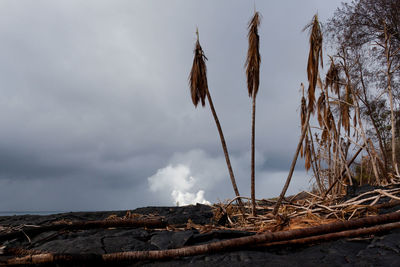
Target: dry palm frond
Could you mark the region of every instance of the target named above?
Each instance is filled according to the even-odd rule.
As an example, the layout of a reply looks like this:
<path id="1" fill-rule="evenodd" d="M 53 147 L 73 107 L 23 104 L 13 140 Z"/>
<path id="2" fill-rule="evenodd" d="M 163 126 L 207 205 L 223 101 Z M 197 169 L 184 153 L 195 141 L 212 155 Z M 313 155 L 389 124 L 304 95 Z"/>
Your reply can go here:
<path id="1" fill-rule="evenodd" d="M 301 100 L 301 126 L 304 127 L 305 127 L 306 121 L 307 109 L 306 104 L 306 100 L 304 96 L 303 96 Z"/>
<path id="2" fill-rule="evenodd" d="M 327 145 L 327 142 L 330 140 L 329 137 L 328 129 L 325 127 L 324 126 L 321 136 L 321 145 Z"/>
<path id="3" fill-rule="evenodd" d="M 332 131 L 335 126 L 334 118 L 330 108 L 329 106 L 325 114 L 326 125 L 329 131 Z"/>
<path id="4" fill-rule="evenodd" d="M 305 140 L 304 149 L 305 167 L 306 171 L 308 171 L 311 167 L 311 147 L 310 140 L 308 136 L 306 136 Z"/>
<path id="5" fill-rule="evenodd" d="M 350 86 L 348 83 L 345 88 L 345 103 L 341 103 L 341 107 L 342 125 L 343 127 L 349 136 L 350 133 L 350 105 L 352 101 L 351 99 L 350 90 Z"/>
<path id="6" fill-rule="evenodd" d="M 307 127 L 307 111 L 306 100 L 303 94 L 301 101 L 301 111 L 300 115 L 301 119 L 301 126 L 302 128 Z M 302 158 L 304 155 L 303 150 L 304 146 L 301 143 L 300 154 Z"/>
<path id="7" fill-rule="evenodd" d="M 301 113 L 300 111 L 301 126 L 302 128 L 306 127 L 307 121 L 307 105 L 306 100 L 304 96 L 304 86 L 302 82 L 301 84 L 302 97 L 301 100 Z M 303 150 L 304 150 L 303 142 L 301 142 L 300 153 L 300 155 L 303 159 L 304 154 Z"/>
<path id="8" fill-rule="evenodd" d="M 326 112 L 326 108 L 325 93 L 323 92 L 321 92 L 321 94 L 317 102 L 317 112 L 319 125 L 322 127 L 324 124 L 324 120 Z"/>
<path id="9" fill-rule="evenodd" d="M 315 89 L 317 85 L 318 74 L 318 70 L 319 64 L 323 65 L 322 54 L 322 33 L 318 19 L 318 15 L 314 15 L 312 22 L 306 26 L 303 30 L 310 28 L 310 37 L 309 41 L 310 43 L 310 47 L 307 68 L 307 74 L 309 83 L 308 94 L 308 102 L 309 100 L 308 108 L 311 113 L 314 113 L 315 99 Z"/>
<path id="10" fill-rule="evenodd" d="M 301 109 L 300 116 L 302 129 L 305 126 L 306 122 L 307 111 L 307 107 L 306 100 L 304 96 L 304 86 L 302 82 L 301 85 L 302 96 L 301 101 Z"/>
<path id="11" fill-rule="evenodd" d="M 331 88 L 331 92 L 334 92 L 335 94 L 339 94 L 339 85 L 340 81 L 339 74 L 339 69 L 334 63 L 333 59 L 331 57 L 331 64 L 329 69 L 326 75 L 325 83 L 326 85 L 327 86 Z"/>
<path id="12" fill-rule="evenodd" d="M 260 65 L 261 59 L 259 51 L 259 42 L 258 27 L 260 24 L 260 16 L 258 12 L 255 12 L 254 17 L 250 20 L 248 28 L 249 28 L 248 37 L 249 46 L 245 65 L 246 71 L 248 92 L 250 97 L 255 97 L 258 91 L 259 85 L 259 75 Z"/>
<path id="13" fill-rule="evenodd" d="M 207 70 L 205 62 L 207 59 L 203 51 L 199 41 L 198 31 L 196 31 L 197 35 L 197 40 L 195 46 L 194 52 L 194 56 L 192 68 L 189 77 L 189 82 L 192 100 L 192 101 L 196 108 L 200 100 L 203 107 L 205 105 L 205 101 L 206 93 L 208 89 L 207 74 Z"/>
<path id="14" fill-rule="evenodd" d="M 342 109 L 341 107 L 342 125 L 343 127 L 347 133 L 348 134 L 349 134 L 350 126 L 350 118 L 349 109 L 349 105 L 345 104 L 343 104 L 341 105 Z"/>

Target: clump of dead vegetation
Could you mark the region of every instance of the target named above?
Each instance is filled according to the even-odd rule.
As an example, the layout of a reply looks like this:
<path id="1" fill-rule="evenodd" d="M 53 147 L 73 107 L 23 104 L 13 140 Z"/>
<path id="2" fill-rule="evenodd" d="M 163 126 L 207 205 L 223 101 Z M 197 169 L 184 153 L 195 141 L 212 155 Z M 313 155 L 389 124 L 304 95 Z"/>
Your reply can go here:
<path id="1" fill-rule="evenodd" d="M 331 223 L 337 221 L 346 221 L 369 216 L 378 215 L 381 209 L 386 209 L 391 207 L 400 206 L 400 183 L 396 183 L 382 188 L 372 189 L 351 198 L 347 199 L 340 195 L 329 195 L 325 197 L 307 191 L 303 191 L 293 196 L 284 198 L 280 206 L 278 214 L 275 217 L 272 212 L 277 203 L 277 199 L 261 199 L 256 201 L 257 216 L 252 216 L 250 201 L 244 201 L 247 212 L 245 217 L 234 203 L 234 199 L 223 203 L 214 204 L 214 213 L 215 221 L 226 226 L 227 228 L 246 231 L 271 232 L 304 228 Z"/>

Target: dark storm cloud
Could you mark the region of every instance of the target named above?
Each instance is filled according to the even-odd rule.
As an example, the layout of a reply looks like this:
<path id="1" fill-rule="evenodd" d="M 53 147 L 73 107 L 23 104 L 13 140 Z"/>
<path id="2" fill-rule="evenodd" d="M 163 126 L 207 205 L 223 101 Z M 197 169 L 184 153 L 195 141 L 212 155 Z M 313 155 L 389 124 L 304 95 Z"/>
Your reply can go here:
<path id="1" fill-rule="evenodd" d="M 190 101 L 187 80 L 191 64 L 196 25 L 200 31 L 200 39 L 208 59 L 209 86 L 232 156 L 238 163 L 234 167 L 241 179 L 239 183 L 244 192 L 248 192 L 247 172 L 249 164 L 247 157 L 250 145 L 250 100 L 247 95 L 243 65 L 247 46 L 246 25 L 253 11 L 253 5 L 245 1 L 72 1 L 1 1 L 0 9 L 0 210 L 81 209 L 118 209 L 150 204 L 166 204 L 149 191 L 147 178 L 169 164 L 176 165 L 194 150 L 201 149 L 198 166 L 210 167 L 218 175 L 218 182 L 206 186 L 206 198 L 212 200 L 232 196 L 216 129 L 208 107 L 194 109 Z M 282 176 L 290 163 L 299 134 L 297 107 L 300 97 L 298 89 L 301 82 L 306 82 L 307 34 L 300 31 L 317 10 L 323 20 L 332 14 L 339 1 L 293 1 L 265 2 L 257 1 L 257 8 L 263 16 L 260 30 L 262 63 L 261 83 L 257 101 L 256 141 L 260 161 L 258 167 L 262 186 L 268 184 L 268 177 Z M 192 164 L 191 174 L 203 177 L 204 173 Z M 220 163 L 216 166 L 211 159 Z"/>

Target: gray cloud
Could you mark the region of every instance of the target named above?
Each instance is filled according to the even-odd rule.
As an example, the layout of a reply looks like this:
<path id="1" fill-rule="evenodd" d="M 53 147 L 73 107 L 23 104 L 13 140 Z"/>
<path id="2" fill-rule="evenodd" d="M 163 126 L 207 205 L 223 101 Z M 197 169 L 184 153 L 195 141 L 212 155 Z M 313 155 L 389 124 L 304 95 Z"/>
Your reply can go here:
<path id="1" fill-rule="evenodd" d="M 199 166 L 212 166 L 207 163 L 214 159 L 218 164 L 211 169 L 220 176 L 218 183 L 209 183 L 205 192 L 206 199 L 213 201 L 233 196 L 216 129 L 208 107 L 194 109 L 190 101 L 187 80 L 192 61 L 192 52 L 195 39 L 194 30 L 198 25 L 202 44 L 208 59 L 209 85 L 234 163 L 242 193 L 250 193 L 248 180 L 250 137 L 250 100 L 247 95 L 243 65 L 247 46 L 246 25 L 253 11 L 253 5 L 243 1 L 112 1 L 41 1 L 1 1 L 0 6 L 0 166 L 0 210 L 42 210 L 123 209 L 146 205 L 170 205 L 150 192 L 147 178 L 170 164 L 177 164 L 178 155 L 191 156 L 191 151 L 200 150 L 209 158 L 201 157 Z M 287 171 L 300 132 L 298 122 L 299 84 L 306 81 L 307 37 L 301 30 L 317 10 L 322 21 L 330 17 L 340 1 L 309 1 L 257 2 L 257 9 L 264 15 L 260 29 L 262 62 L 261 85 L 257 100 L 257 113 L 256 138 L 259 161 L 258 169 L 260 185 L 258 195 L 262 197 L 276 193 L 280 186 L 277 181 L 273 191 L 268 184 L 268 177 L 279 177 Z M 294 183 L 293 188 L 301 188 L 308 185 L 308 177 Z M 195 161 L 190 166 L 192 172 L 197 173 Z"/>

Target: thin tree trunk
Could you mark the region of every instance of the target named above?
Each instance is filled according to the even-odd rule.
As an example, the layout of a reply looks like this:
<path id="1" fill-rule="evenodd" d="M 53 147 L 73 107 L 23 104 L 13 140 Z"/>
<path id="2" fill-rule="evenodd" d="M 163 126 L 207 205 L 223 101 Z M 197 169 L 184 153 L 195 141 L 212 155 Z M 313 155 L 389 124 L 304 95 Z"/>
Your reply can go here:
<path id="1" fill-rule="evenodd" d="M 306 122 L 303 128 L 302 127 L 302 132 L 292 161 L 287 179 L 280 195 L 274 208 L 273 213 L 275 216 L 278 212 L 279 208 L 288 188 L 293 174 L 298 157 L 304 139 L 307 131 L 310 115 L 310 111 L 308 110 L 307 109 Z"/>
<path id="2" fill-rule="evenodd" d="M 332 172 L 332 168 L 334 165 L 334 163 L 332 161 L 332 155 L 331 150 L 329 145 L 328 150 L 328 183 L 330 188 L 334 182 L 334 172 Z M 325 107 L 327 111 L 330 110 L 328 85 L 327 87 L 325 84 L 324 88 L 325 94 Z M 333 124 L 335 124 L 334 121 Z M 328 128 L 327 131 L 329 131 Z"/>
<path id="3" fill-rule="evenodd" d="M 400 212 L 368 217 L 350 221 L 338 222 L 307 228 L 278 232 L 268 232 L 254 235 L 200 245 L 174 249 L 153 251 L 134 251 L 120 252 L 100 255 L 86 254 L 54 254 L 50 253 L 35 255 L 31 255 L 19 258 L 13 258 L 6 261 L 6 265 L 27 264 L 39 264 L 60 262 L 83 261 L 89 262 L 96 261 L 112 262 L 125 261 L 154 260 L 159 260 L 180 257 L 190 256 L 208 253 L 213 253 L 230 249 L 245 248 L 250 245 L 254 245 L 262 243 L 283 241 L 314 236 L 371 226 L 396 222 L 400 221 Z"/>
<path id="4" fill-rule="evenodd" d="M 385 147 L 382 140 L 383 140 L 381 133 L 378 128 L 377 123 L 373 115 L 373 113 L 370 104 L 368 100 L 366 89 L 362 72 L 361 65 L 360 66 L 360 77 L 361 83 L 363 90 L 364 100 L 360 97 L 358 97 L 364 104 L 368 110 L 368 114 L 369 116 L 376 133 L 378 140 L 379 145 L 384 162 L 384 176 L 387 177 L 387 171 L 388 165 Z"/>
<path id="5" fill-rule="evenodd" d="M 239 197 L 240 195 L 239 191 L 237 187 L 235 179 L 230 160 L 228 151 L 223 133 L 218 117 L 215 110 L 211 96 L 209 92 L 208 87 L 206 91 L 206 92 L 210 107 L 217 127 L 221 142 L 225 157 L 230 177 L 233 188 L 236 195 L 236 197 Z M 240 198 L 237 198 L 237 202 L 238 202 L 240 208 L 243 214 L 245 213 L 244 206 Z"/>
<path id="6" fill-rule="evenodd" d="M 346 171 L 345 169 L 338 178 L 333 182 L 325 193 L 323 197 L 324 200 L 327 195 L 332 189 L 337 182 L 345 175 Z M 351 160 L 347 163 L 347 166 L 350 167 L 350 166 L 354 161 L 357 157 L 358 155 L 363 149 L 365 145 L 365 143 L 363 146 L 359 148 L 359 149 L 354 155 Z"/>
<path id="7" fill-rule="evenodd" d="M 339 142 L 338 144 L 337 140 L 334 140 L 334 142 L 336 142 L 338 157 L 342 158 L 341 159 L 341 163 L 340 165 L 342 170 L 343 168 L 345 169 L 341 172 L 339 173 L 347 173 L 347 175 L 349 182 L 350 185 L 354 185 L 352 183 L 352 179 L 350 170 L 347 164 L 347 162 L 346 158 L 342 149 L 341 143 Z M 340 190 L 337 191 L 340 192 Z M 339 160 L 338 161 L 339 163 Z"/>
<path id="8" fill-rule="evenodd" d="M 312 160 L 311 164 L 316 180 L 320 193 L 322 194 L 324 190 L 320 179 L 318 166 L 317 163 L 317 158 L 314 146 L 314 143 L 311 130 L 309 126 L 307 124 L 310 137 L 312 151 L 312 155 L 314 158 L 314 160 Z"/>
<path id="9" fill-rule="evenodd" d="M 387 90 L 390 103 L 391 115 L 391 119 L 392 147 L 392 163 L 395 170 L 397 176 L 400 176 L 397 163 L 396 156 L 396 152 L 395 131 L 395 124 L 394 111 L 393 98 L 391 84 L 391 69 L 392 63 L 390 49 L 391 51 L 391 46 L 389 42 L 390 41 L 390 37 L 387 31 L 387 26 L 385 22 L 384 25 L 384 33 L 385 37 L 384 44 L 384 50 L 386 58 L 387 69 L 386 72 L 388 83 Z"/>
<path id="10" fill-rule="evenodd" d="M 365 147 L 367 147 L 367 151 L 369 154 L 373 172 L 375 177 L 376 182 L 379 186 L 381 184 L 379 176 L 376 165 L 376 161 L 377 157 L 375 153 L 373 153 L 374 149 L 372 141 L 369 138 L 367 141 L 368 145 Z"/>
<path id="11" fill-rule="evenodd" d="M 348 87 L 351 93 L 354 104 L 355 111 L 355 115 L 357 118 L 361 135 L 365 144 L 368 144 L 368 141 L 364 130 L 360 112 L 359 104 L 358 102 L 350 80 L 350 75 L 348 71 L 348 67 L 346 58 L 346 54 L 344 50 L 343 51 L 343 57 L 342 55 L 343 65 L 344 69 L 347 80 Z M 376 159 L 368 145 L 366 145 L 366 149 L 368 153 L 371 158 L 371 161 L 375 177 L 378 185 L 380 184 L 380 180 L 376 165 Z"/>
<path id="12" fill-rule="evenodd" d="M 251 143 L 251 189 L 252 209 L 252 216 L 256 216 L 256 212 L 255 191 L 255 119 L 256 105 L 256 101 L 255 90 L 253 90 L 252 101 L 252 122 Z"/>

